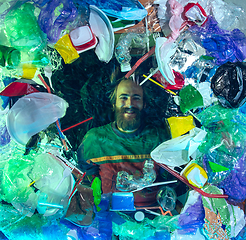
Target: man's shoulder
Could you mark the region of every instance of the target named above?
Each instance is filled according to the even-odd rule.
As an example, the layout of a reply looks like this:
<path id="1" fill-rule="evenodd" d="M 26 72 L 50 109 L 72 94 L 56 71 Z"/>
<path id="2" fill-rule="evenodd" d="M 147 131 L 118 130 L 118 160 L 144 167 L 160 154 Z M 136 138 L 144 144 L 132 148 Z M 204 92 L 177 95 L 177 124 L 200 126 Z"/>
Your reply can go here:
<path id="1" fill-rule="evenodd" d="M 85 138 L 89 136 L 93 136 L 91 135 L 95 136 L 100 134 L 104 134 L 106 132 L 110 132 L 108 131 L 112 130 L 111 124 L 113 123 L 110 123 L 102 126 L 92 128 L 85 134 Z"/>
<path id="2" fill-rule="evenodd" d="M 171 138 L 171 135 L 169 127 L 166 125 L 159 126 L 152 124 L 146 124 L 146 125 L 142 133 L 142 134 L 153 135 L 157 137 L 158 135 L 163 141 L 168 140 Z"/>

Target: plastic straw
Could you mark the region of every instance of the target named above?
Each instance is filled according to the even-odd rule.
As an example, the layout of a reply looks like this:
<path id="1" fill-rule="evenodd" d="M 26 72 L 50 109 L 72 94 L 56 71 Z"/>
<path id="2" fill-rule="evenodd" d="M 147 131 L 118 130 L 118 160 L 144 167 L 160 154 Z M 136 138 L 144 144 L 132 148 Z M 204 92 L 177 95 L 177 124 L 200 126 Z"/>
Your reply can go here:
<path id="1" fill-rule="evenodd" d="M 93 117 L 91 117 L 81 122 L 71 126 L 61 131 L 64 132 L 79 125 L 84 123 L 93 119 Z"/>
<path id="2" fill-rule="evenodd" d="M 153 47 L 152 48 L 149 52 L 148 52 L 141 58 L 137 61 L 130 71 L 125 75 L 125 78 L 128 78 L 132 75 L 142 62 L 144 62 L 147 58 L 153 54 L 154 54 L 155 50 L 155 46 Z"/>
<path id="3" fill-rule="evenodd" d="M 196 187 L 189 183 L 188 180 L 173 170 L 166 165 L 161 163 L 156 162 L 156 164 L 163 168 L 177 178 L 181 181 L 185 183 L 185 184 L 193 189 L 198 192 L 205 197 L 212 198 L 228 198 L 228 195 L 218 194 L 210 194 L 205 192 L 199 188 Z"/>

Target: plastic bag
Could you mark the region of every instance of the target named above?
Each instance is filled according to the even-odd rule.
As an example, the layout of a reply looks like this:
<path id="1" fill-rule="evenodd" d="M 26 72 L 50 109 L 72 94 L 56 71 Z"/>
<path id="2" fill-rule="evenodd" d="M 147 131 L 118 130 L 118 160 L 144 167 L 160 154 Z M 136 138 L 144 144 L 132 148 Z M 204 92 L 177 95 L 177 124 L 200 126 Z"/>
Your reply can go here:
<path id="1" fill-rule="evenodd" d="M 245 162 L 246 155 L 243 149 L 243 154 L 239 159 L 237 163 L 231 171 L 229 175 L 222 181 L 220 183 L 217 187 L 224 189 L 225 195 L 226 193 L 229 197 L 228 199 L 232 202 L 237 203 L 235 204 L 242 202 L 246 199 L 246 160 Z"/>
<path id="2" fill-rule="evenodd" d="M 186 164 L 190 161 L 190 156 L 196 153 L 196 151 L 198 147 L 201 143 L 205 137 L 207 133 L 203 130 L 196 127 L 195 126 L 189 133 L 167 141 L 161 144 L 151 152 L 151 156 L 156 162 L 165 164 L 172 167 L 179 166 Z"/>
<path id="3" fill-rule="evenodd" d="M 67 102 L 61 98 L 55 95 L 42 92 L 29 94 L 23 97 L 18 100 L 9 111 L 7 117 L 7 128 L 9 133 L 14 140 L 21 144 L 25 145 L 31 137 L 42 130 L 46 129 L 49 125 L 65 115 L 66 110 L 68 106 Z"/>
<path id="4" fill-rule="evenodd" d="M 198 192 L 194 191 L 189 191 L 189 195 L 184 207 L 180 213 L 178 222 L 180 227 L 181 228 L 176 231 L 180 234 L 187 235 L 185 234 L 190 234 L 194 235 L 196 233 L 197 229 L 202 228 L 202 227 L 204 223 L 205 212 L 202 204 L 202 200 L 201 197 Z"/>
<path id="5" fill-rule="evenodd" d="M 34 10 L 35 10 L 34 6 L 30 3 L 25 3 L 19 8 L 9 11 L 5 18 L 5 29 L 7 37 L 12 47 L 14 47 L 19 50 L 24 50 L 34 52 L 41 50 L 46 46 L 46 36 L 41 30 L 37 22 L 37 20 L 34 14 Z"/>
<path id="6" fill-rule="evenodd" d="M 212 198 L 202 197 L 202 200 L 205 211 L 205 223 L 203 227 L 203 234 L 209 239 L 213 239 L 216 237 L 219 239 L 228 239 L 228 240 L 232 237 L 236 237 L 245 225 L 244 212 L 238 206 L 234 206 L 227 203 L 225 199 L 219 198 Z M 204 189 L 205 192 L 210 193 L 216 193 L 220 194 L 221 190 L 216 187 L 211 185 L 207 185 Z"/>
<path id="7" fill-rule="evenodd" d="M 211 80 L 211 87 L 214 93 L 218 98 L 221 104 L 225 107 L 233 108 L 237 108 L 241 106 L 245 103 L 246 99 L 246 64 L 244 63 L 238 62 L 234 63 L 228 62 L 219 67 L 214 75 Z"/>
<path id="8" fill-rule="evenodd" d="M 84 4 L 94 5 L 100 9 L 104 12 L 109 16 L 115 17 L 120 19 L 129 20 L 136 20 L 140 21 L 147 15 L 147 11 L 138 0 L 122 0 L 118 1 L 110 0 L 112 1 L 96 0 L 77 0 L 77 2 L 83 5 Z"/>
<path id="9" fill-rule="evenodd" d="M 47 37 L 50 43 L 55 43 L 60 38 L 62 30 L 66 29 L 66 28 L 69 23 L 74 21 L 76 19 L 78 12 L 72 0 L 52 0 L 54 1 L 50 1 L 42 8 L 41 9 L 38 20 L 39 25 L 42 31 L 47 34 Z"/>
<path id="10" fill-rule="evenodd" d="M 232 31 L 227 31 L 219 28 L 218 23 L 214 20 L 212 16 L 209 16 L 207 21 L 204 26 L 205 27 L 200 27 L 196 25 L 191 27 L 187 30 L 192 33 L 192 38 L 198 43 L 206 49 L 207 55 L 214 57 L 214 62 L 218 65 L 224 64 L 229 61 L 232 62 L 243 61 L 246 56 L 246 38 L 244 34 L 239 29 L 235 29 Z"/>

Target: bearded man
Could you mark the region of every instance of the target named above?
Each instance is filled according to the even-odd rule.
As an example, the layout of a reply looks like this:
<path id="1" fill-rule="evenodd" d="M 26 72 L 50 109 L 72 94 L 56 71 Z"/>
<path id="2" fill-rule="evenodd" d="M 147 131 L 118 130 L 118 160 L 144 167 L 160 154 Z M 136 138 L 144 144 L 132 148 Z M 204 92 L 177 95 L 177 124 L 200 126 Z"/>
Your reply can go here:
<path id="1" fill-rule="evenodd" d="M 114 90 L 111 95 L 111 101 L 115 114 L 115 121 L 104 126 L 92 129 L 88 131 L 77 151 L 79 164 L 82 171 L 86 171 L 87 175 L 91 175 L 92 177 L 99 176 L 102 182 L 102 192 L 106 193 L 119 191 L 116 187 L 116 180 L 118 172 L 124 171 L 131 175 L 136 179 L 142 177 L 145 160 L 150 159 L 150 152 L 160 144 L 170 138 L 170 132 L 167 126 L 164 130 L 144 122 L 144 109 L 146 106 L 145 93 L 142 87 L 136 83 L 131 79 L 122 78 L 117 83 Z M 152 187 L 134 193 L 134 202 L 135 206 L 149 206 L 156 203 L 156 197 L 157 189 Z M 158 166 L 155 166 L 154 168 L 158 177 Z"/>

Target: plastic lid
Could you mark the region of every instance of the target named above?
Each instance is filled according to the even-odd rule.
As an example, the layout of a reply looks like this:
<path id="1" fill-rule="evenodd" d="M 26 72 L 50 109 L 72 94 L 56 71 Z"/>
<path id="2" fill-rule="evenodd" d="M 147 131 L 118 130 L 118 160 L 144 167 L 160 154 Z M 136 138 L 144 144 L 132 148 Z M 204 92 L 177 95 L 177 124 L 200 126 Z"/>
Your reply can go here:
<path id="1" fill-rule="evenodd" d="M 135 220 L 141 222 L 139 221 L 143 221 L 145 217 L 145 214 L 141 211 L 137 211 L 134 216 Z"/>

